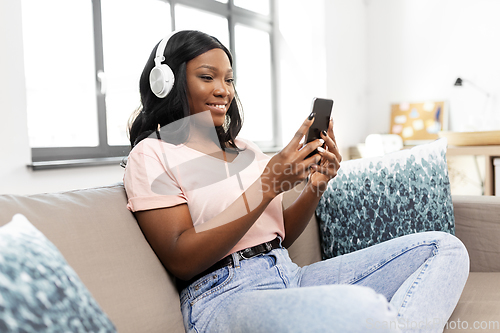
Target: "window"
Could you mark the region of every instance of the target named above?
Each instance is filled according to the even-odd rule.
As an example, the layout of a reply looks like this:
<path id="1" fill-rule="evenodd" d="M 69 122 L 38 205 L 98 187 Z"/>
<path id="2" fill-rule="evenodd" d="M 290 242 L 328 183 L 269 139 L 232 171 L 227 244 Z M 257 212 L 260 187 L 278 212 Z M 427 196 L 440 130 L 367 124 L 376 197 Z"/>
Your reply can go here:
<path id="1" fill-rule="evenodd" d="M 116 163 L 129 153 L 129 144 L 126 131 L 127 120 L 140 103 L 138 84 L 143 67 L 154 45 L 172 30 L 197 29 L 215 36 L 233 52 L 236 87 L 243 104 L 245 123 L 241 135 L 255 142 L 265 149 L 279 145 L 278 120 L 276 108 L 276 76 L 274 71 L 273 22 L 273 0 L 71 0 L 22 0 L 24 46 L 28 117 L 28 129 L 34 169 L 76 165 Z"/>
<path id="2" fill-rule="evenodd" d="M 25 63 L 29 135 L 31 147 L 44 147 L 97 146 L 99 141 L 97 127 L 97 107 L 95 99 L 95 88 L 94 77 L 95 69 L 92 27 L 92 5 L 90 1 L 78 0 L 70 3 L 64 0 L 39 1 L 35 0 L 23 0 L 24 65 Z M 49 8 L 57 7 L 68 15 L 55 15 L 52 11 L 48 15 L 39 15 Z"/>
<path id="3" fill-rule="evenodd" d="M 244 110 L 251 110 L 245 116 L 245 126 L 242 127 L 241 135 L 254 141 L 267 142 L 273 142 L 273 137 L 272 72 L 271 45 L 268 34 L 266 32 L 237 23 L 235 26 L 235 56 L 237 60 L 237 80 L 238 78 L 237 88 Z M 254 65 L 259 63 L 259 67 Z M 256 127 L 260 130 L 255 131 Z"/>

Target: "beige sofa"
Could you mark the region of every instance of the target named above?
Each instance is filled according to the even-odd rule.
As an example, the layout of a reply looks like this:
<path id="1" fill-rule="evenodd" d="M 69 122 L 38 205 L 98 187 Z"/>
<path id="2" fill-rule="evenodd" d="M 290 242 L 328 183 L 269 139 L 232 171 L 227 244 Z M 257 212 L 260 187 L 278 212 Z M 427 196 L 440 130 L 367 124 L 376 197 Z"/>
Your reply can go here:
<path id="1" fill-rule="evenodd" d="M 57 246 L 119 331 L 125 333 L 184 332 L 177 293 L 172 279 L 166 272 L 143 236 L 133 216 L 126 208 L 126 197 L 122 184 L 115 184 L 110 186 L 78 190 L 61 193 L 40 194 L 28 196 L 0 195 L 0 225 L 9 222 L 14 214 L 22 213 Z M 470 328 L 494 328 L 477 331 L 484 332 L 499 332 L 500 318 L 500 197 L 461 197 L 453 197 L 456 221 L 456 234 L 465 244 L 469 251 L 471 262 L 471 273 L 460 301 L 451 319 L 447 332 L 464 328 L 465 322 Z M 314 216 L 307 229 L 289 250 L 292 258 L 298 265 L 304 265 L 321 259 L 317 225 Z M 285 195 L 285 204 L 289 204 L 298 193 L 293 191 Z"/>

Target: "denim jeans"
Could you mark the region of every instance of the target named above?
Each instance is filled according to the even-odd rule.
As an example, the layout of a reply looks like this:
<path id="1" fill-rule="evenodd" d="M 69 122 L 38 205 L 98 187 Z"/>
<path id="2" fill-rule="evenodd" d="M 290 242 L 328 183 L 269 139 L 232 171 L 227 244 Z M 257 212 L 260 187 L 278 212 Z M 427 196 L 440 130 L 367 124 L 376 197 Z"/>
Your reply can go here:
<path id="1" fill-rule="evenodd" d="M 278 248 L 266 254 L 240 261 L 234 256 L 235 264 L 217 270 L 197 280 L 181 292 L 180 296 L 185 328 L 187 332 L 405 332 L 441 332 L 458 301 L 468 276 L 469 260 L 465 246 L 454 236 L 441 232 L 424 232 L 401 237 L 348 254 L 319 262 L 301 268 L 291 261 L 285 248 Z"/>

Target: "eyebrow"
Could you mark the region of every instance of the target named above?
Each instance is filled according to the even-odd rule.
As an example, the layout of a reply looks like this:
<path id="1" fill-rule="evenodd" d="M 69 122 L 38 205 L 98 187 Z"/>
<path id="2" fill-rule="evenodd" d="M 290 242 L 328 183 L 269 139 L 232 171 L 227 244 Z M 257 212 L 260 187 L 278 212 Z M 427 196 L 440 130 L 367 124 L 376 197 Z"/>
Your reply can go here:
<path id="1" fill-rule="evenodd" d="M 210 65 L 205 64 L 203 65 L 202 65 L 195 69 L 205 68 L 213 71 L 217 71 L 219 69 L 215 67 Z M 231 69 L 230 67 L 227 71 L 227 73 L 232 73 L 233 71 L 232 67 Z"/>

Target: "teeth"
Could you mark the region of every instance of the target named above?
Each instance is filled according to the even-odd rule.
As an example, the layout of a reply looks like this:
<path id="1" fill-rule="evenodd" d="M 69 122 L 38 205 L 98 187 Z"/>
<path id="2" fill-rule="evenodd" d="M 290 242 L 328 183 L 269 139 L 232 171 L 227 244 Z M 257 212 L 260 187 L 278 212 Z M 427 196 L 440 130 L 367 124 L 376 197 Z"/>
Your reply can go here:
<path id="1" fill-rule="evenodd" d="M 225 105 L 216 105 L 212 104 L 212 106 L 222 109 L 225 109 Z"/>

